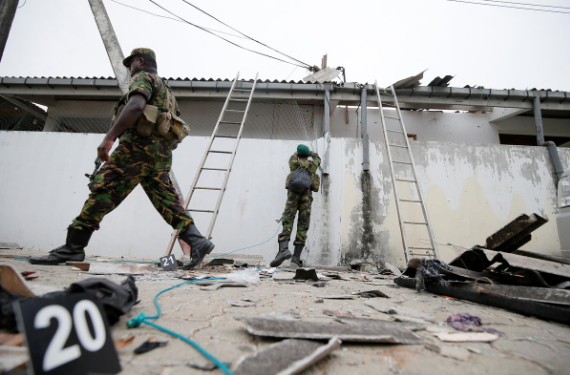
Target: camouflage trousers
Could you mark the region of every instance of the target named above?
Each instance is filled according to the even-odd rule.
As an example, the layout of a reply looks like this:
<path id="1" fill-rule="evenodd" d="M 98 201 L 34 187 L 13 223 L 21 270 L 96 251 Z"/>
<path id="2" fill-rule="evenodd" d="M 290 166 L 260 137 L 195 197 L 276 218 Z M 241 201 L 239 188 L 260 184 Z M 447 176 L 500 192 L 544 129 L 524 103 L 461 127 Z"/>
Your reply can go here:
<path id="1" fill-rule="evenodd" d="M 311 206 L 313 198 L 311 190 L 307 188 L 307 191 L 302 193 L 295 193 L 288 190 L 287 201 L 282 218 L 283 230 L 278 237 L 278 242 L 289 241 L 290 239 L 293 225 L 297 211 L 299 212 L 297 227 L 297 233 L 294 241 L 294 245 L 303 245 L 304 247 L 307 237 L 307 233 L 310 224 Z"/>
<path id="2" fill-rule="evenodd" d="M 167 223 L 175 229 L 183 229 L 192 223 L 192 219 L 185 211 L 183 207 L 179 202 L 177 193 L 172 184 L 169 175 L 172 163 L 171 151 L 164 140 L 148 140 L 146 144 L 122 140 L 110 157 L 110 161 L 105 163 L 95 176 L 89 187 L 91 192 L 79 216 L 72 221 L 70 228 L 97 230 L 105 215 L 114 210 L 132 191 L 136 186 L 140 184 L 156 209 Z"/>

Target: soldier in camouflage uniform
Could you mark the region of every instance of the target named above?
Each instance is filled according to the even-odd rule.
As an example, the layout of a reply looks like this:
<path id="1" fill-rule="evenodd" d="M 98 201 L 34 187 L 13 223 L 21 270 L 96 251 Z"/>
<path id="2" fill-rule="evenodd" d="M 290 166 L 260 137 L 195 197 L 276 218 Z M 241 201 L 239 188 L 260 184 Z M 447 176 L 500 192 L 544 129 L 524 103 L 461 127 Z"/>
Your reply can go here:
<path id="1" fill-rule="evenodd" d="M 278 238 L 279 246 L 279 250 L 275 259 L 270 263 L 271 267 L 278 267 L 284 260 L 291 259 L 292 264 L 302 267 L 302 263 L 300 257 L 306 242 L 310 221 L 312 197 L 312 192 L 318 192 L 320 183 L 319 177 L 316 173 L 321 161 L 318 154 L 310 151 L 308 147 L 304 145 L 299 145 L 296 152 L 290 157 L 289 162 L 290 173 L 287 178 L 285 188 L 288 189 L 286 206 L 282 217 L 283 229 Z M 307 171 L 311 180 L 310 187 L 301 192 L 295 192 L 290 190 L 290 181 L 294 172 L 302 168 Z M 287 247 L 290 240 L 293 225 L 297 211 L 299 212 L 296 236 L 294 242 L 295 248 L 293 256 Z"/>
<path id="2" fill-rule="evenodd" d="M 212 251 L 215 245 L 202 236 L 195 226 L 191 217 L 186 213 L 168 175 L 172 165 L 172 151 L 189 132 L 189 128 L 179 116 L 178 106 L 171 90 L 157 74 L 156 55 L 150 48 L 136 48 L 122 63 L 129 69 L 132 77 L 128 92 L 117 105 L 112 127 L 98 148 L 98 158 L 106 163 L 96 174 L 89 186 L 91 192 L 78 217 L 74 219 L 68 229 L 66 244 L 51 251 L 48 256 L 30 258 L 32 264 L 57 264 L 69 261 L 83 261 L 85 257 L 84 249 L 87 245 L 94 230 L 99 229 L 99 225 L 105 215 L 112 211 L 140 184 L 156 209 L 172 228 L 180 230 L 179 237 L 191 246 L 191 262 L 183 267 L 187 269 L 193 268 L 201 262 L 206 254 Z M 109 152 L 117 137 L 120 141 L 119 145 L 109 157 Z"/>

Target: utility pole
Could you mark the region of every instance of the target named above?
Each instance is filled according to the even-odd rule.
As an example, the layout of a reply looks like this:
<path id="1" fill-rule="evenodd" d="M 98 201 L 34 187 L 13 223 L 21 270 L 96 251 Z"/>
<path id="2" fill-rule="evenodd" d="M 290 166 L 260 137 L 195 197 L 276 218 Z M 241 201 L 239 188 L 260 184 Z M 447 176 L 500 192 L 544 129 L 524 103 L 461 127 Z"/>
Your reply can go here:
<path id="1" fill-rule="evenodd" d="M 2 59 L 4 51 L 9 35 L 18 4 L 18 0 L 2 0 L 0 3 L 0 62 Z"/>
<path id="2" fill-rule="evenodd" d="M 126 94 L 128 92 L 129 80 L 129 73 L 122 63 L 124 56 L 117 37 L 114 31 L 113 27 L 102 0 L 89 0 L 90 5 L 99 31 L 107 52 L 122 94 Z"/>

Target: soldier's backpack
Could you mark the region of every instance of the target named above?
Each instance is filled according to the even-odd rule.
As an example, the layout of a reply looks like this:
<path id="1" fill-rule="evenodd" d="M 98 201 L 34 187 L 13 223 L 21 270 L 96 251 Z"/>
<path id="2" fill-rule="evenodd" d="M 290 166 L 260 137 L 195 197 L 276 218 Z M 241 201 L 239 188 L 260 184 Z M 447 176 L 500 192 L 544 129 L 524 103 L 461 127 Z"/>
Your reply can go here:
<path id="1" fill-rule="evenodd" d="M 289 190 L 295 193 L 300 193 L 304 192 L 311 187 L 312 183 L 311 177 L 308 171 L 302 168 L 300 168 L 292 172 L 289 182 L 288 189 Z"/>

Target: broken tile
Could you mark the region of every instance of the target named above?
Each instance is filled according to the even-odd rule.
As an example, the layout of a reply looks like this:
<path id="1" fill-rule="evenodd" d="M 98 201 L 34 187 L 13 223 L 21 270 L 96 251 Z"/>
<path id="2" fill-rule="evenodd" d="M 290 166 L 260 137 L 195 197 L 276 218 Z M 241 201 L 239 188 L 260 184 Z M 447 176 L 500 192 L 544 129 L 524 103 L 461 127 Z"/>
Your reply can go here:
<path id="1" fill-rule="evenodd" d="M 496 340 L 500 337 L 498 335 L 484 332 L 457 333 L 451 333 L 441 332 L 433 334 L 437 337 L 442 341 L 447 342 L 491 342 Z"/>
<path id="2" fill-rule="evenodd" d="M 298 374 L 324 358 L 332 352 L 340 347 L 341 341 L 337 338 L 331 338 L 327 344 L 312 341 L 291 339 L 281 341 L 253 354 L 248 355 L 239 361 L 233 370 L 234 374 L 239 375 L 289 375 Z"/>
<path id="3" fill-rule="evenodd" d="M 119 275 L 128 274 L 132 275 L 148 273 L 157 272 L 158 268 L 156 264 L 152 263 L 108 263 L 98 262 L 96 263 L 90 263 L 89 269 L 87 272 L 90 274 L 121 274 Z"/>
<path id="4" fill-rule="evenodd" d="M 414 334 L 411 330 L 421 328 L 411 323 L 404 323 L 382 320 L 355 318 L 351 319 L 345 318 L 330 322 L 320 322 L 278 319 L 266 317 L 236 317 L 237 320 L 243 321 L 249 333 L 256 336 L 269 337 L 311 339 L 323 340 L 338 337 L 343 341 L 403 344 L 420 344 L 424 341 Z"/>

